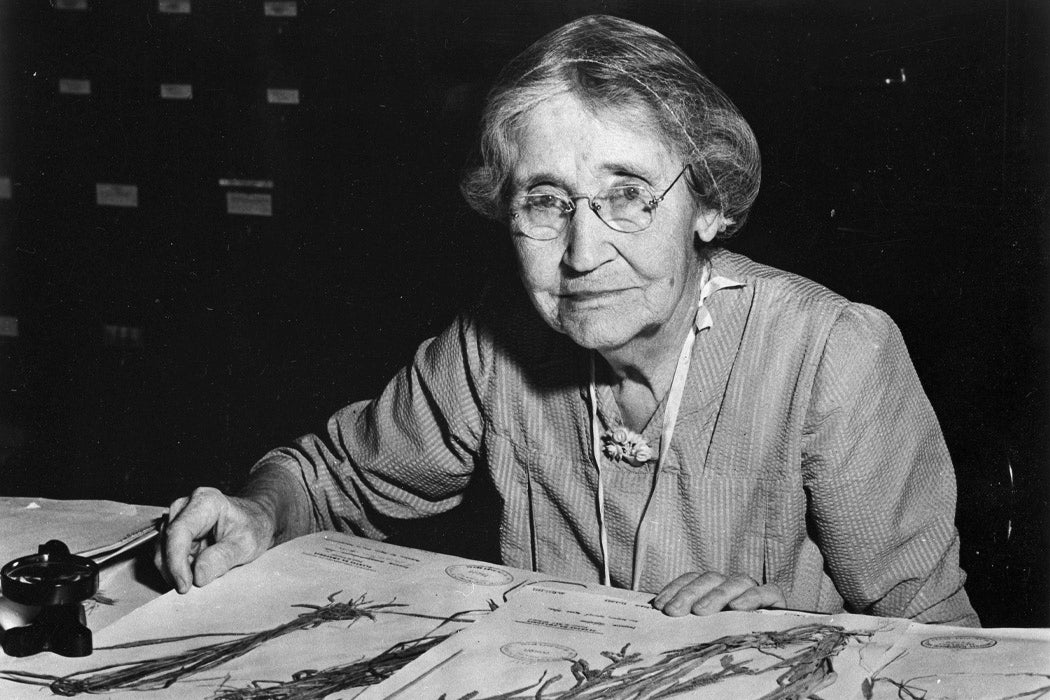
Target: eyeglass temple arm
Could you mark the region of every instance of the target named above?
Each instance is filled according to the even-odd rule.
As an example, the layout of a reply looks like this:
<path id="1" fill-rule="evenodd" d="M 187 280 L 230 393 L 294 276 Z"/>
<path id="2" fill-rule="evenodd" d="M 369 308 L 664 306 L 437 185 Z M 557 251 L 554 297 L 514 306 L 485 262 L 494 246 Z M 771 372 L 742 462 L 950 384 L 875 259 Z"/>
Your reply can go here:
<path id="1" fill-rule="evenodd" d="M 686 165 L 664 191 L 664 192 L 650 201 L 649 206 L 654 207 L 661 203 L 670 191 L 678 181 L 687 171 L 692 173 L 692 163 L 687 163 Z"/>

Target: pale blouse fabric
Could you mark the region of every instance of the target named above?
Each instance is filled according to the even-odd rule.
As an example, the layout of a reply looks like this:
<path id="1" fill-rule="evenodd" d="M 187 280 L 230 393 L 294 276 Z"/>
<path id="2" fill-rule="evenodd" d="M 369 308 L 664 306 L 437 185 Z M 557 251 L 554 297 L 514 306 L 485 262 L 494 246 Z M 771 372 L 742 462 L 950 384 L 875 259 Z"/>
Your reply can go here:
<path id="1" fill-rule="evenodd" d="M 979 624 L 963 588 L 954 520 L 956 492 L 952 465 L 934 414 L 915 373 L 898 329 L 882 311 L 844 299 L 812 281 L 758 264 L 718 248 L 709 254 L 710 274 L 737 282 L 717 291 L 705 303 L 713 322 L 699 333 L 671 447 L 644 524 L 646 541 L 640 588 L 654 593 L 686 571 L 716 571 L 780 585 L 790 608 L 822 612 L 847 611 L 966 625 Z M 497 528 L 504 564 L 587 581 L 600 581 L 602 564 L 587 393 L 589 354 L 543 324 L 519 291 L 487 300 L 420 347 L 411 365 L 399 373 L 376 400 L 354 403 L 332 416 L 325 435 L 310 435 L 265 456 L 259 464 L 278 464 L 296 477 L 313 508 L 314 526 L 382 538 L 376 520 L 430 516 L 458 505 L 471 478 L 487 478 L 502 508 L 477 528 Z M 610 570 L 614 585 L 630 586 L 638 519 L 654 485 L 653 465 L 636 467 L 602 458 Z M 620 424 L 615 399 L 599 373 L 598 415 L 604 429 Z M 659 448 L 662 407 L 642 433 L 656 452 Z"/>

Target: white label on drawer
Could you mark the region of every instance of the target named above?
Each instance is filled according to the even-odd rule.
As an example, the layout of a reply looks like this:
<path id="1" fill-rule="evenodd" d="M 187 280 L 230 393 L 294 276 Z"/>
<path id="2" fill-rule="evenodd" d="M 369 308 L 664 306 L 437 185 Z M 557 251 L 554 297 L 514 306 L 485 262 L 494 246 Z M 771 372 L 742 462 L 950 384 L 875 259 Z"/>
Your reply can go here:
<path id="1" fill-rule="evenodd" d="M 227 213 L 232 214 L 264 216 L 272 216 L 272 198 L 271 194 L 228 192 L 226 196 L 227 200 Z"/>
<path id="2" fill-rule="evenodd" d="M 264 3 L 264 15 L 270 17 L 297 17 L 297 2 L 291 1 L 269 1 Z"/>
<path id="3" fill-rule="evenodd" d="M 137 348 L 142 348 L 143 332 L 141 327 L 135 326 L 128 326 L 113 324 L 103 324 L 103 341 L 104 345 L 112 347 Z"/>
<path id="4" fill-rule="evenodd" d="M 0 177 L 0 200 L 8 200 L 12 198 L 12 181 L 10 177 Z"/>
<path id="5" fill-rule="evenodd" d="M 63 10 L 84 11 L 88 9 L 88 0 L 53 0 L 53 7 L 57 10 Z"/>
<path id="6" fill-rule="evenodd" d="M 221 178 L 217 181 L 220 187 L 250 188 L 263 189 L 274 189 L 274 182 L 271 180 L 257 180 L 238 178 Z"/>
<path id="7" fill-rule="evenodd" d="M 18 318 L 11 316 L 0 316 L 0 337 L 18 337 L 19 333 L 18 326 Z"/>
<path id="8" fill-rule="evenodd" d="M 193 97 L 193 88 L 191 84 L 160 84 L 160 96 L 162 99 L 177 100 L 191 100 Z"/>
<path id="9" fill-rule="evenodd" d="M 138 207 L 138 189 L 136 185 L 101 183 L 96 183 L 96 201 L 99 206 L 130 207 Z"/>
<path id="10" fill-rule="evenodd" d="M 59 84 L 58 88 L 60 94 L 77 95 L 91 95 L 91 80 L 64 78 L 59 80 Z"/>
<path id="11" fill-rule="evenodd" d="M 299 91 L 294 89 L 267 88 L 267 101 L 271 104 L 280 104 L 295 105 L 299 104 Z"/>
<path id="12" fill-rule="evenodd" d="M 191 14 L 191 4 L 190 0 L 158 0 L 158 12 L 165 14 Z"/>

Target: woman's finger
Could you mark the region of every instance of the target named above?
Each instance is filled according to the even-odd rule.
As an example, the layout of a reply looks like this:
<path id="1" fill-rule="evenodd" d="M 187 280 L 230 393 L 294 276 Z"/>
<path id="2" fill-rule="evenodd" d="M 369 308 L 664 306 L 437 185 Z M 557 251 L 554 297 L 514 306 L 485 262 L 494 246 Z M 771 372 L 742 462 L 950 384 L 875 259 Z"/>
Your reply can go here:
<path id="1" fill-rule="evenodd" d="M 688 584 L 701 575 L 701 572 L 690 572 L 679 576 L 665 586 L 654 599 L 652 603 L 654 607 L 662 610 L 681 589 Z"/>
<path id="2" fill-rule="evenodd" d="M 732 601 L 747 591 L 759 586 L 751 577 L 740 575 L 735 575 L 724 579 L 716 585 L 710 588 L 697 598 L 693 599 L 688 611 L 695 615 L 706 615 L 721 611 Z"/>
<path id="3" fill-rule="evenodd" d="M 165 550 L 167 538 L 167 529 L 168 525 L 178 514 L 185 506 L 189 499 L 188 497 L 181 497 L 172 502 L 161 524 L 160 535 L 156 540 L 154 547 L 154 563 L 156 568 L 168 584 L 174 587 L 174 579 L 166 563 Z"/>
<path id="4" fill-rule="evenodd" d="M 173 501 L 169 508 L 166 519 L 167 522 L 169 522 L 177 517 L 185 507 L 190 500 L 190 497 L 180 497 Z"/>
<path id="5" fill-rule="evenodd" d="M 745 611 L 769 608 L 786 608 L 786 601 L 780 588 L 775 584 L 766 584 L 748 589 L 728 603 L 728 607 L 734 610 Z"/>
<path id="6" fill-rule="evenodd" d="M 174 586 L 180 594 L 188 591 L 193 582 L 192 563 L 199 546 L 199 541 L 208 536 L 218 521 L 225 506 L 225 496 L 215 489 L 197 489 L 174 519 L 169 521 L 164 534 L 163 550 L 164 564 L 169 572 Z"/>
<path id="7" fill-rule="evenodd" d="M 199 587 L 207 585 L 227 572 L 235 566 L 243 562 L 246 558 L 243 547 L 227 538 L 205 548 L 195 558 L 192 565 L 192 574 L 194 584 Z"/>
<path id="8" fill-rule="evenodd" d="M 712 590 L 723 584 L 726 579 L 724 575 L 714 572 L 704 572 L 706 573 L 695 574 L 691 580 L 685 583 L 667 602 L 661 609 L 667 614 L 673 616 L 688 615 L 695 604 Z"/>

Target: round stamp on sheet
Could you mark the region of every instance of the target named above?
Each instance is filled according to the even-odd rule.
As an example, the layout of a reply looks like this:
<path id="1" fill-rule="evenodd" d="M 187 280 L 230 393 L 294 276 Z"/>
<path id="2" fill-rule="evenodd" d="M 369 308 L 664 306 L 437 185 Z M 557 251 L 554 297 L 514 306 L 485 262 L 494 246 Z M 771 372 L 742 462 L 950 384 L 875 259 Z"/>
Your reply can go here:
<path id="1" fill-rule="evenodd" d="M 991 638 L 973 635 L 964 635 L 962 636 L 942 636 L 926 638 L 920 642 L 923 647 L 934 649 L 954 649 L 967 650 L 988 648 L 996 645 L 997 641 Z"/>
<path id="2" fill-rule="evenodd" d="M 502 586 L 512 583 L 514 579 L 512 574 L 502 569 L 496 567 L 473 564 L 455 564 L 447 567 L 444 572 L 452 578 L 462 582 L 483 586 Z"/>
<path id="3" fill-rule="evenodd" d="M 572 648 L 552 643 L 542 642 L 511 642 L 500 647 L 500 651 L 506 656 L 518 660 L 528 662 L 545 662 L 563 660 L 571 661 L 576 658 L 577 652 Z"/>

